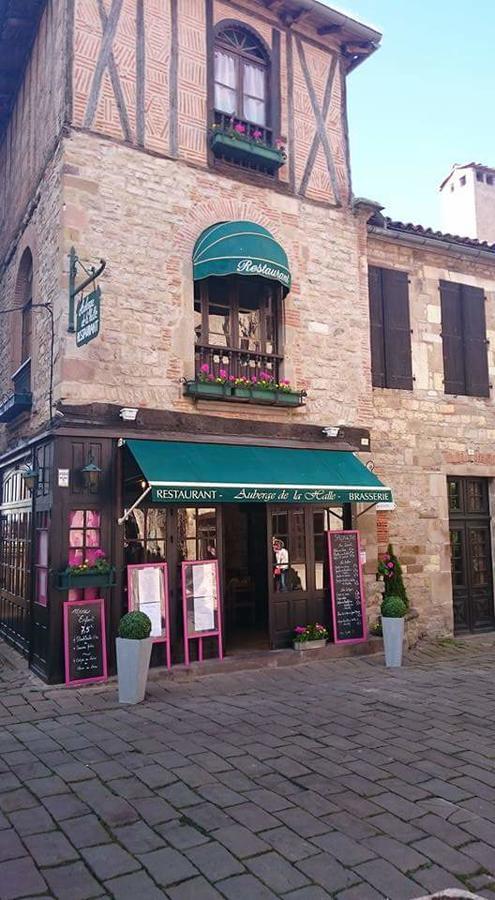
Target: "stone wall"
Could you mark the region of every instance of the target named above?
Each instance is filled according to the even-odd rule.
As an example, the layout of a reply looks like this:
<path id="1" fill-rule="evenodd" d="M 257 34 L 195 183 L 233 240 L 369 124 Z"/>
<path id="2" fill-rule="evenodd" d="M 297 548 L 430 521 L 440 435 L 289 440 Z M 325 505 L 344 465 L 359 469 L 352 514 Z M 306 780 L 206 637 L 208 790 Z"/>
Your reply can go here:
<path id="1" fill-rule="evenodd" d="M 267 227 L 287 250 L 294 284 L 285 302 L 284 374 L 300 389 L 308 390 L 308 404 L 302 409 L 277 412 L 253 406 L 248 412 L 261 418 L 330 423 L 344 419 L 347 425 L 371 426 L 371 395 L 368 338 L 368 306 L 358 245 L 365 232 L 364 220 L 347 209 L 328 208 L 266 188 L 262 189 L 217 173 L 191 167 L 182 162 L 163 159 L 89 134 L 75 133 L 66 141 L 64 185 L 64 258 L 74 243 L 84 261 L 106 257 L 108 266 L 100 282 L 104 298 L 101 336 L 83 348 L 76 349 L 74 337 L 64 333 L 60 350 L 63 357 L 61 382 L 56 384 L 56 395 L 69 403 L 108 402 L 140 407 L 176 409 L 193 413 L 199 408 L 182 396 L 181 379 L 194 376 L 192 249 L 201 231 L 217 221 L 240 218 L 253 220 Z M 244 406 L 207 403 L 209 413 L 245 416 Z"/>
<path id="2" fill-rule="evenodd" d="M 443 388 L 443 365 L 439 279 L 483 287 L 487 298 L 486 307 L 489 369 L 492 382 L 495 372 L 495 264 L 454 252 L 413 249 L 405 243 L 370 235 L 368 245 L 369 264 L 408 271 L 410 281 L 409 289 L 414 386 L 412 392 L 373 388 L 372 458 L 381 478 L 393 488 L 397 509 L 380 517 L 379 549 L 383 551 L 389 538 L 404 565 L 405 578 L 412 605 L 419 610 L 421 626 L 431 634 L 451 633 L 453 626 L 447 488 L 447 475 L 495 476 L 495 420 L 493 399 L 445 395 Z M 367 530 L 372 531 L 372 521 L 368 520 Z"/>
<path id="3" fill-rule="evenodd" d="M 62 0 L 49 0 L 41 19 L 36 37 L 5 136 L 0 147 L 0 276 L 5 255 L 16 235 L 21 222 L 25 219 L 45 168 L 54 153 L 64 119 L 65 112 L 66 44 L 66 3 Z"/>
<path id="4" fill-rule="evenodd" d="M 67 299 L 66 291 L 62 283 L 62 265 L 60 235 L 62 208 L 61 177 L 62 164 L 62 145 L 46 168 L 41 188 L 37 195 L 36 204 L 28 223 L 17 243 L 0 282 L 0 309 L 6 309 L 16 305 L 16 284 L 22 255 L 28 247 L 33 255 L 33 304 L 50 303 L 54 311 L 55 334 L 54 356 L 55 366 L 55 380 L 60 359 L 60 329 L 62 321 L 66 324 L 66 319 L 62 317 L 62 307 L 66 315 Z M 33 308 L 33 318 L 31 379 L 33 398 L 32 416 L 20 416 L 11 426 L 0 425 L 0 451 L 14 447 L 30 434 L 47 424 L 50 418 L 49 405 L 51 354 L 51 330 L 49 313 L 44 309 Z M 8 394 L 12 389 L 12 335 L 19 335 L 20 313 L 10 313 L 0 317 L 0 394 Z"/>

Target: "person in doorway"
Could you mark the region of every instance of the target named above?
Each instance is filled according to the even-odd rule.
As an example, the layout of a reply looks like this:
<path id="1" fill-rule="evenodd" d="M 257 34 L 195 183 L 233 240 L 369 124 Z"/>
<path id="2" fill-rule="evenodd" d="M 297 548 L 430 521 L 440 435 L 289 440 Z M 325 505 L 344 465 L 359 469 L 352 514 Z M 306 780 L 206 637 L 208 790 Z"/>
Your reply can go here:
<path id="1" fill-rule="evenodd" d="M 289 556 L 288 551 L 285 547 L 283 541 L 275 537 L 272 540 L 272 545 L 275 559 L 275 563 L 273 572 L 275 580 L 275 589 L 281 591 L 288 591 L 288 585 L 287 581 L 289 566 Z"/>

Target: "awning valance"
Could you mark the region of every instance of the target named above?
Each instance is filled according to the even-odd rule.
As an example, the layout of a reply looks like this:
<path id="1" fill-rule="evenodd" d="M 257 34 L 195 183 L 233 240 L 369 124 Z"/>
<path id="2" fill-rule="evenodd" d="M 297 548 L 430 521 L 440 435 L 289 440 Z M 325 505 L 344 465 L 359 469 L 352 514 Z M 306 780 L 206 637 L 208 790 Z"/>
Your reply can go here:
<path id="1" fill-rule="evenodd" d="M 284 250 L 266 228 L 252 222 L 243 220 L 218 223 L 205 230 L 196 242 L 193 252 L 193 280 L 199 280 L 212 276 L 223 276 L 235 274 L 246 276 L 260 276 L 281 283 L 286 294 L 289 290 L 291 282 L 288 259 Z"/>
<path id="2" fill-rule="evenodd" d="M 312 450 L 247 445 L 129 440 L 127 445 L 152 490 L 152 498 L 155 502 L 188 504 L 256 502 L 273 503 L 316 503 L 330 505 L 344 502 L 375 503 L 392 501 L 392 493 L 353 453 L 346 451 Z"/>

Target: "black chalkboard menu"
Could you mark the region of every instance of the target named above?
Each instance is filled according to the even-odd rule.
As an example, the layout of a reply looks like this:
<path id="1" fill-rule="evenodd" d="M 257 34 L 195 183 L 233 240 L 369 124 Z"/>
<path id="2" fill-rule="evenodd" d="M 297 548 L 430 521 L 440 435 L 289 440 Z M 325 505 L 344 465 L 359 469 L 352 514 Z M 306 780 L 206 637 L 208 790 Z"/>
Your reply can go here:
<path id="1" fill-rule="evenodd" d="M 65 680 L 67 684 L 79 685 L 91 682 L 103 681 L 107 680 L 107 662 L 105 624 L 105 611 L 103 598 L 85 601 L 69 601 L 64 604 Z"/>
<path id="2" fill-rule="evenodd" d="M 328 544 L 332 610 L 334 637 L 335 643 L 364 641 L 367 637 L 366 629 L 365 603 L 362 576 L 359 535 L 358 531 L 336 531 L 328 533 Z"/>

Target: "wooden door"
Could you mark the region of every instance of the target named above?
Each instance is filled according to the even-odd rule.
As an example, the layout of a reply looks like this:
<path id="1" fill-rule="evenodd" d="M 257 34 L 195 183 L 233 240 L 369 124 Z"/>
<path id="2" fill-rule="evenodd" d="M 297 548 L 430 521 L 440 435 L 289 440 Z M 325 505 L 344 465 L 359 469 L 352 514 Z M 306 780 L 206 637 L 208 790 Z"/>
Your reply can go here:
<path id="1" fill-rule="evenodd" d="M 451 565 L 453 589 L 454 629 L 456 633 L 489 630 L 495 627 L 493 588 L 491 537 L 491 526 L 489 510 L 488 479 L 457 477 L 448 479 L 450 518 Z"/>
<path id="2" fill-rule="evenodd" d="M 308 505 L 304 506 L 268 506 L 268 570 L 270 643 L 273 648 L 289 646 L 294 627 L 318 622 L 330 627 L 330 612 L 324 532 L 329 512 Z M 273 538 L 281 540 L 289 555 L 289 567 L 285 583 L 274 572 L 276 561 L 273 549 Z"/>

